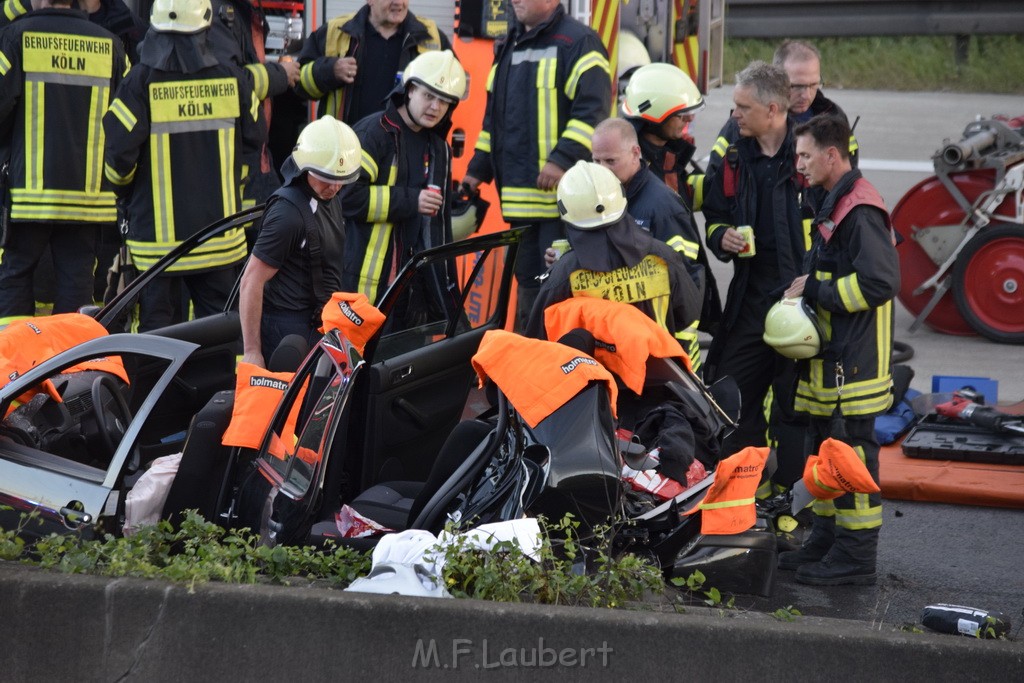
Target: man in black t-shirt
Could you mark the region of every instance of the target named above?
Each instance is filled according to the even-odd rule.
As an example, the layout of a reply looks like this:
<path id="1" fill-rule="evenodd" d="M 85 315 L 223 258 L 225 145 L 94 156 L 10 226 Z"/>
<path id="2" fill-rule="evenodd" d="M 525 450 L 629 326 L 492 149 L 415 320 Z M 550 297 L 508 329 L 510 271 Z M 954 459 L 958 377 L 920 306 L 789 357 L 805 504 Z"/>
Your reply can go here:
<path id="1" fill-rule="evenodd" d="M 345 183 L 351 181 L 359 171 L 361 150 L 357 137 L 351 128 L 328 115 L 307 126 L 299 136 L 295 149 L 282 168 L 286 183 L 269 200 L 259 235 L 242 277 L 240 296 L 240 313 L 243 341 L 243 361 L 265 368 L 265 361 L 285 336 L 297 334 L 313 343 L 319 331 L 321 310 L 333 292 L 340 290 L 341 270 L 344 254 L 344 223 L 339 206 L 330 202 Z"/>

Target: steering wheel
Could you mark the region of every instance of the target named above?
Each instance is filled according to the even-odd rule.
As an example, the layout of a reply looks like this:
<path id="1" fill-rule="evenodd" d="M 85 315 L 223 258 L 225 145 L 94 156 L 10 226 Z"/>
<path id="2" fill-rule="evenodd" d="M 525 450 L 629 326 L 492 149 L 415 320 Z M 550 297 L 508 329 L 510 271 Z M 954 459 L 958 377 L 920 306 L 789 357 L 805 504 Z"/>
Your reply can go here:
<path id="1" fill-rule="evenodd" d="M 128 405 L 111 375 L 103 373 L 97 376 L 91 386 L 91 397 L 94 415 L 103 444 L 108 454 L 113 455 L 132 418 Z M 103 388 L 110 396 L 110 400 L 105 402 L 103 398 Z M 111 406 L 116 414 L 110 415 Z"/>

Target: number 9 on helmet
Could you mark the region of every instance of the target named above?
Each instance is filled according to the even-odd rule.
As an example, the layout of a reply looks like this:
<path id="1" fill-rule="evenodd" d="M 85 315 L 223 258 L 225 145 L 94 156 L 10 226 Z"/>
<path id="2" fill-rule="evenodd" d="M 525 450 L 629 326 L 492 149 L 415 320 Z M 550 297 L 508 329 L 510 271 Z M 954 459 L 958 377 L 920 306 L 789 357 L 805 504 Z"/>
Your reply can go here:
<path id="1" fill-rule="evenodd" d="M 346 124 L 329 115 L 325 116 L 307 125 L 299 135 L 291 156 L 300 171 L 310 171 L 327 180 L 347 182 L 352 180 L 359 174 L 361 158 L 361 146 L 355 132 Z"/>

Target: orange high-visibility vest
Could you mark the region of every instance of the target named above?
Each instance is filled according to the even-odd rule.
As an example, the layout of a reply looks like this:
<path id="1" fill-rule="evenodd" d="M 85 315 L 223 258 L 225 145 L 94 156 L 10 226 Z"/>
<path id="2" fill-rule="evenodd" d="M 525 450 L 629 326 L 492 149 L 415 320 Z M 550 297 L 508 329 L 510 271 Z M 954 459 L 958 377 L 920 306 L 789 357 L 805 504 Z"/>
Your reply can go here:
<path id="1" fill-rule="evenodd" d="M 324 307 L 321 317 L 323 324 L 319 331 L 323 333 L 331 329 L 338 329 L 363 355 L 365 345 L 383 324 L 386 318 L 377 308 L 370 303 L 365 294 L 359 293 L 335 292 Z"/>
<path id="2" fill-rule="evenodd" d="M 291 372 L 270 372 L 251 363 L 241 362 L 237 368 L 235 395 L 231 422 L 222 437 L 222 445 L 258 449 L 284 393 L 294 376 Z M 286 433 L 293 434 L 297 410 L 293 409 L 285 429 Z M 296 408 L 301 402 L 301 398 L 295 402 Z"/>
<path id="3" fill-rule="evenodd" d="M 616 409 L 617 388 L 610 372 L 592 357 L 576 349 L 557 343 L 528 338 L 502 330 L 489 330 L 483 337 L 478 351 L 471 359 L 479 377 L 481 387 L 489 377 L 499 387 L 529 426 L 533 427 L 571 399 L 594 380 L 604 382 L 608 389 L 613 415 Z"/>
<path id="4" fill-rule="evenodd" d="M 802 479 L 808 490 L 815 498 L 823 500 L 835 499 L 847 493 L 879 493 L 880 489 L 871 476 L 865 465 L 851 446 L 834 438 L 829 438 L 822 442 L 817 455 L 811 455 L 806 461 Z"/>
<path id="5" fill-rule="evenodd" d="M 707 535 L 718 535 L 737 534 L 751 528 L 756 521 L 755 494 L 760 482 L 765 463 L 770 452 L 769 447 L 747 447 L 737 453 L 720 461 L 715 472 L 715 480 L 700 504 L 685 514 L 694 514 L 698 509 L 702 511 L 701 533 Z"/>
<path id="6" fill-rule="evenodd" d="M 4 386 L 42 362 L 81 343 L 107 335 L 106 329 L 94 319 L 78 312 L 57 315 L 24 319 L 12 322 L 0 332 L 0 387 Z M 128 384 L 129 380 L 120 357 L 114 356 L 90 359 L 65 369 L 63 373 L 97 370 L 111 373 Z M 41 390 L 46 392 L 58 403 L 61 399 L 50 381 L 46 380 L 39 389 L 31 389 L 17 398 L 18 403 L 25 403 Z M 11 405 L 8 412 L 16 406 Z"/>
<path id="7" fill-rule="evenodd" d="M 590 297 L 573 297 L 545 308 L 545 329 L 549 339 L 557 339 L 574 328 L 584 328 L 592 334 L 597 342 L 594 357 L 620 377 L 625 385 L 637 394 L 641 394 L 646 374 L 646 364 L 649 357 L 664 358 L 680 358 L 687 368 L 692 370 L 689 358 L 677 339 L 636 307 L 614 301 Z"/>

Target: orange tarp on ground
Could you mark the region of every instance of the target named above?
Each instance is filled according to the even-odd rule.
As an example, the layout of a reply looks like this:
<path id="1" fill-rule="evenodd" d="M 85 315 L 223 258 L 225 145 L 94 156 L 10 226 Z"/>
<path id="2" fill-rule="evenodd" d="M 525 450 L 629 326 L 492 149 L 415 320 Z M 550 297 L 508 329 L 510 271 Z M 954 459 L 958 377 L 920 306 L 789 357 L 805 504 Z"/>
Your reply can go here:
<path id="1" fill-rule="evenodd" d="M 880 477 L 883 498 L 998 507 L 1024 508 L 1024 465 L 994 464 L 911 458 L 904 456 L 900 442 L 887 446 L 883 446 L 880 455 Z"/>

